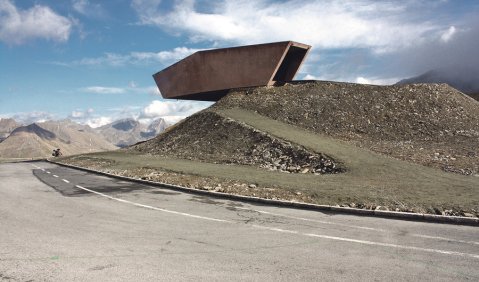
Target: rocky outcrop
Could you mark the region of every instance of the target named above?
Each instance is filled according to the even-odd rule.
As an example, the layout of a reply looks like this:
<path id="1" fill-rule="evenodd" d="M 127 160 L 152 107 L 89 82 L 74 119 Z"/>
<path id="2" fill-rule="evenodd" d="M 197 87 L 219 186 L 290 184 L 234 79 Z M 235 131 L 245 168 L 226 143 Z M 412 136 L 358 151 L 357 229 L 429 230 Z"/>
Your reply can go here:
<path id="1" fill-rule="evenodd" d="M 131 147 L 128 149 L 143 153 L 217 163 L 251 165 L 271 170 L 275 170 L 287 173 L 313 173 L 318 174 L 342 172 L 343 168 L 333 159 L 321 153 L 313 152 L 302 147 L 282 140 L 244 124 L 212 112 L 204 111 L 190 117 L 178 125 L 172 130 L 160 135 L 153 139 Z"/>

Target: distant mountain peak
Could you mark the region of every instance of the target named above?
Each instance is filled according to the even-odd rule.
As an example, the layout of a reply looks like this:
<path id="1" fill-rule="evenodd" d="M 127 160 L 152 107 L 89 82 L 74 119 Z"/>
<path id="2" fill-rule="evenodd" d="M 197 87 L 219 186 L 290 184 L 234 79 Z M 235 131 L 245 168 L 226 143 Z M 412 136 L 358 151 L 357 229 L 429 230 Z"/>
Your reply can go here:
<path id="1" fill-rule="evenodd" d="M 115 121 L 116 122 L 111 123 L 111 127 L 112 127 L 118 130 L 125 131 L 130 131 L 139 125 L 139 122 L 133 119 L 129 118 L 125 119 L 123 119 Z"/>
<path id="2" fill-rule="evenodd" d="M 453 69 L 433 69 L 426 72 L 417 76 L 401 80 L 396 84 L 399 85 L 419 83 L 446 83 L 458 90 L 473 97 L 477 99 L 477 93 L 479 93 L 479 81 L 477 78 L 477 74 L 475 74 L 473 70 L 466 68 L 456 67 Z"/>
<path id="3" fill-rule="evenodd" d="M 11 136 L 22 133 L 32 133 L 38 136 L 43 139 L 50 140 L 56 138 L 56 135 L 52 132 L 45 129 L 41 127 L 36 123 L 32 123 L 32 124 L 25 126 L 23 126 L 19 127 L 12 131 Z"/>
<path id="4" fill-rule="evenodd" d="M 125 147 L 154 137 L 163 131 L 164 131 L 167 126 L 166 122 L 162 118 L 158 118 L 146 124 L 140 122 L 134 119 L 130 118 L 126 118 L 115 121 L 111 123 L 95 129 L 96 131 L 101 133 L 104 137 L 112 143 L 120 147 Z"/>

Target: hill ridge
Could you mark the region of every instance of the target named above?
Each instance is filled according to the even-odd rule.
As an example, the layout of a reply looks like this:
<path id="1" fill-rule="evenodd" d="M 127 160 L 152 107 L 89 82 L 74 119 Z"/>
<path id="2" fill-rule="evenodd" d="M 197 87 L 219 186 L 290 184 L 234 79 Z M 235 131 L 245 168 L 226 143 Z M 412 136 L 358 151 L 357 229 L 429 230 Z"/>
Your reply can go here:
<path id="1" fill-rule="evenodd" d="M 239 108 L 255 112 L 266 117 L 331 137 L 385 155 L 423 165 L 435 167 L 447 171 L 470 175 L 479 173 L 479 103 L 446 84 L 428 84 L 381 86 L 346 83 L 313 81 L 297 84 L 290 84 L 280 87 L 262 87 L 232 91 L 211 107 L 205 110 L 214 112 L 234 108 Z M 195 132 L 195 127 L 203 127 L 202 122 L 214 127 L 215 122 L 206 120 L 198 114 L 191 116 L 188 120 L 198 118 L 195 125 L 191 127 L 191 132 Z M 176 136 L 179 126 L 165 133 L 180 141 L 185 138 L 183 133 Z M 226 144 L 216 141 L 209 145 L 219 151 L 225 149 Z M 152 146 L 164 136 L 160 136 L 140 145 L 144 146 Z M 196 151 L 191 151 L 185 143 L 186 155 L 194 155 Z M 186 137 L 193 142 L 199 133 Z"/>

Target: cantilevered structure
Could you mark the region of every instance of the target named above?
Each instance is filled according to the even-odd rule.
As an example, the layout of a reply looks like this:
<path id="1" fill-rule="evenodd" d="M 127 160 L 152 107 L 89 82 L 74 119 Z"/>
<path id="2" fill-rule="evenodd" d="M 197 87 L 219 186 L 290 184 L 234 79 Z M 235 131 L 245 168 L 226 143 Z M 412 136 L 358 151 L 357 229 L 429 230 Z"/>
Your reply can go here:
<path id="1" fill-rule="evenodd" d="M 153 75 L 155 81 L 161 93 L 164 98 L 175 99 L 211 101 L 217 101 L 231 89 L 240 88 L 262 86 L 280 85 L 293 79 L 311 47 L 312 46 L 290 41 L 280 42 L 201 51 L 195 53 L 172 65 Z"/>

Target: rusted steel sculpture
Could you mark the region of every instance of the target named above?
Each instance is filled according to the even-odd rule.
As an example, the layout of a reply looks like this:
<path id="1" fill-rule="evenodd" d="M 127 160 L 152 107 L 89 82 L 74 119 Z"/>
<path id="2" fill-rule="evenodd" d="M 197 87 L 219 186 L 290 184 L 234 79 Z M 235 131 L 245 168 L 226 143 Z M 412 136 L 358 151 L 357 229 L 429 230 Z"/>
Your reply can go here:
<path id="1" fill-rule="evenodd" d="M 262 86 L 280 85 L 293 79 L 311 47 L 307 45 L 290 41 L 219 49 L 200 51 L 193 54 L 153 75 L 155 81 L 161 93 L 164 98 L 176 99 L 210 101 L 217 101 L 231 89 L 240 88 Z"/>

